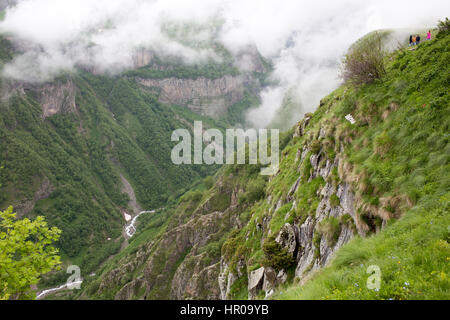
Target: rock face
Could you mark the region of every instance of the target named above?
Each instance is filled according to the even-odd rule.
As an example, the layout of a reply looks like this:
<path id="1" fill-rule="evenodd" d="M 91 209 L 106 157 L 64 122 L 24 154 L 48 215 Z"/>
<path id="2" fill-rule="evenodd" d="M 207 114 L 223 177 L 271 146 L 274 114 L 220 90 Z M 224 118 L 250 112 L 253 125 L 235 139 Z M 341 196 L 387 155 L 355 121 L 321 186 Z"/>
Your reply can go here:
<path id="1" fill-rule="evenodd" d="M 195 210 L 186 222 L 180 218 L 180 224 L 173 227 L 150 243 L 142 247 L 132 258 L 127 257 L 119 262 L 120 266 L 111 270 L 103 276 L 99 289 L 100 293 L 108 290 L 119 285 L 120 289 L 115 294 L 114 298 L 119 299 L 149 298 L 180 299 L 218 299 L 226 297 L 221 291 L 229 290 L 233 281 L 232 274 L 227 275 L 229 285 L 227 289 L 220 285 L 221 269 L 227 267 L 221 265 L 220 255 L 212 257 L 203 249 L 205 245 L 221 238 L 224 231 L 224 226 L 235 227 L 237 222 L 228 220 L 229 216 L 228 209 L 224 211 L 216 211 L 209 209 L 213 200 L 209 199 Z M 229 197 L 231 202 L 232 190 L 228 191 L 222 190 L 222 197 Z M 140 275 L 130 281 L 129 275 L 137 272 Z"/>
<path id="2" fill-rule="evenodd" d="M 20 202 L 14 205 L 15 210 L 19 219 L 22 217 L 31 211 L 32 211 L 37 201 L 44 199 L 49 197 L 52 192 L 54 191 L 54 187 L 48 179 L 47 177 L 44 177 L 41 182 L 35 193 L 33 198 L 31 199 Z"/>
<path id="3" fill-rule="evenodd" d="M 263 267 L 251 272 L 249 275 L 248 281 L 248 285 L 249 299 L 254 299 L 262 288 L 263 288 L 264 279 L 264 275 L 265 271 L 264 267 Z"/>
<path id="4" fill-rule="evenodd" d="M 128 194 L 130 200 L 129 201 L 128 206 L 132 211 L 133 214 L 137 214 L 142 211 L 142 209 L 138 203 L 136 198 L 135 193 L 131 185 L 125 177 L 121 174 L 120 175 L 120 176 L 122 184 L 122 189 L 121 187 L 122 192 Z"/>
<path id="5" fill-rule="evenodd" d="M 278 243 L 290 253 L 294 255 L 297 245 L 295 232 L 293 226 L 287 223 L 281 228 L 281 229 L 278 235 L 275 240 Z"/>
<path id="6" fill-rule="evenodd" d="M 222 258 L 220 262 L 220 271 L 218 279 L 220 292 L 220 299 L 223 300 L 227 300 L 229 294 L 231 289 L 231 287 L 238 278 L 234 273 L 230 272 L 229 271 L 229 267 L 228 265 L 223 258 Z"/>
<path id="7" fill-rule="evenodd" d="M 76 89 L 75 85 L 71 79 L 64 81 L 59 81 L 49 84 L 44 85 L 37 90 L 38 94 L 38 101 L 42 106 L 43 111 L 42 115 L 44 119 L 53 115 L 61 113 L 67 113 L 76 111 L 75 97 L 76 93 Z"/>
<path id="8" fill-rule="evenodd" d="M 133 56 L 133 64 L 135 69 L 137 69 L 148 65 L 153 61 L 154 57 L 154 53 L 149 50 L 143 49 L 139 49 L 138 51 L 137 49 Z"/>
<path id="9" fill-rule="evenodd" d="M 197 113 L 215 118 L 219 118 L 225 114 L 228 107 L 240 101 L 243 96 L 243 77 L 225 76 L 218 79 L 210 79 L 202 77 L 195 79 L 179 79 L 175 78 L 159 79 L 136 79 L 141 84 L 148 87 L 160 88 L 159 100 L 163 103 L 167 103 L 185 106 Z"/>
<path id="10" fill-rule="evenodd" d="M 295 199 L 295 195 L 302 182 L 303 177 L 306 173 L 306 179 L 309 183 L 316 178 L 323 178 L 324 184 L 318 190 L 316 195 L 319 201 L 314 213 L 299 221 L 284 224 L 275 236 L 275 241 L 295 257 L 295 277 L 299 279 L 300 283 L 304 283 L 314 271 L 328 264 L 337 250 L 354 237 L 357 232 L 364 234 L 363 230 L 358 227 L 358 217 L 355 209 L 357 205 L 351 184 L 343 181 L 334 181 L 332 170 L 339 168 L 341 159 L 337 156 L 333 159 L 328 159 L 322 148 L 316 153 L 311 153 L 311 146 L 305 144 L 302 149 L 297 150 L 294 163 L 298 173 L 298 177 L 287 193 L 285 197 L 277 197 L 272 194 L 269 198 L 270 209 L 268 210 L 269 216 L 265 216 L 264 221 L 256 226 L 257 231 L 263 232 L 267 227 L 272 217 L 287 203 L 292 203 L 292 209 L 286 214 L 285 221 L 289 218 L 291 211 L 296 210 L 297 205 Z M 272 267 L 263 267 L 252 272 L 248 276 L 248 299 L 255 299 L 263 289 L 267 298 L 282 283 L 288 279 L 285 269 L 277 273 Z M 337 219 L 341 223 L 337 234 L 332 236 L 333 242 L 328 235 L 323 234 L 319 227 L 320 223 L 327 219 Z M 294 137 L 304 136 L 311 118 L 307 116 L 298 126 L 294 133 Z M 220 281 L 222 288 L 228 288 L 230 281 L 234 283 L 239 277 L 236 273 L 227 278 L 222 277 Z M 301 168 L 308 161 L 309 172 L 304 173 Z M 224 290 L 221 298 L 228 298 L 229 290 Z M 322 129 L 318 136 L 324 137 L 325 133 Z M 222 265 L 226 266 L 228 262 L 222 260 Z M 336 206 L 336 199 L 340 200 Z M 271 236 L 269 231 L 266 236 Z"/>

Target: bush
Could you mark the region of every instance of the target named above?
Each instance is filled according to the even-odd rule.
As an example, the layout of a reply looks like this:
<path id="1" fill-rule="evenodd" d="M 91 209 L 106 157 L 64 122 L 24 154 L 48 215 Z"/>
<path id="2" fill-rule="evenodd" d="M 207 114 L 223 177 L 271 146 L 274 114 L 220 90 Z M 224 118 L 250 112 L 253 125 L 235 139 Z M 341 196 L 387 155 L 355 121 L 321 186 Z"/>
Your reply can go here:
<path id="1" fill-rule="evenodd" d="M 264 256 L 263 265 L 266 267 L 271 267 L 277 271 L 277 272 L 284 269 L 285 270 L 294 264 L 295 261 L 293 257 L 288 251 L 275 241 L 274 237 L 270 237 L 264 242 L 263 247 Z"/>
<path id="2" fill-rule="evenodd" d="M 341 232 L 341 225 L 339 220 L 333 217 L 328 217 L 320 222 L 318 226 L 318 230 L 320 234 L 326 237 L 327 241 L 330 245 L 334 245 L 337 241 Z"/>
<path id="3" fill-rule="evenodd" d="M 186 202 L 191 201 L 195 203 L 199 202 L 202 199 L 203 195 L 201 191 L 200 190 L 196 190 L 194 191 L 190 191 L 181 197 L 180 201 L 182 202 Z"/>
<path id="4" fill-rule="evenodd" d="M 214 178 L 211 176 L 206 177 L 203 181 L 203 183 L 208 191 L 214 184 Z"/>
<path id="5" fill-rule="evenodd" d="M 361 85 L 371 83 L 377 79 L 382 78 L 385 73 L 384 59 L 386 55 L 384 48 L 383 50 L 382 37 L 377 33 L 376 33 L 361 39 L 351 47 L 348 53 L 343 60 L 343 71 L 341 75 L 345 82 L 354 84 L 355 85 Z"/>
<path id="6" fill-rule="evenodd" d="M 438 35 L 439 37 L 444 35 L 450 31 L 450 21 L 447 16 L 444 21 L 439 21 L 438 26 Z"/>
<path id="7" fill-rule="evenodd" d="M 382 132 L 382 133 L 375 137 L 375 151 L 378 155 L 382 156 L 386 154 L 388 152 L 391 147 L 393 143 L 392 139 L 388 134 L 387 132 Z"/>
<path id="8" fill-rule="evenodd" d="M 314 154 L 318 154 L 320 152 L 321 148 L 321 144 L 319 140 L 314 140 L 313 142 L 312 140 L 310 147 L 310 151 Z"/>
<path id="9" fill-rule="evenodd" d="M 339 197 L 335 194 L 331 195 L 330 199 L 330 203 L 332 207 L 336 207 L 340 205 L 340 201 Z"/>
<path id="10" fill-rule="evenodd" d="M 240 196 L 239 201 L 240 203 L 247 202 L 252 203 L 257 201 L 261 199 L 265 196 L 265 188 L 266 182 L 264 178 L 260 176 L 255 180 L 251 181 L 248 186 L 246 193 L 244 195 Z"/>

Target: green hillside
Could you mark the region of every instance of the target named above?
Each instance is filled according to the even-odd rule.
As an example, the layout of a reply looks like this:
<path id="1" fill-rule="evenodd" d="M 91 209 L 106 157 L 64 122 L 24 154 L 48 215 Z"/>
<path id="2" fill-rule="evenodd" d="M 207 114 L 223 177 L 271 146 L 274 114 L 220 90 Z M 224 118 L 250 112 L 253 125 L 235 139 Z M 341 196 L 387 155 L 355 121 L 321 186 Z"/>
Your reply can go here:
<path id="1" fill-rule="evenodd" d="M 414 51 L 405 49 L 394 53 L 389 59 L 386 77 L 381 81 L 356 90 L 344 87 L 329 96 L 313 117 L 321 125 L 338 119 L 336 130 L 343 130 L 350 141 L 342 153 L 353 168 L 351 174 L 357 174 L 361 179 L 354 182 L 365 202 L 390 213 L 391 217 L 381 232 L 364 238 L 358 236 L 347 245 L 338 251 L 330 267 L 318 272 L 304 286 L 294 285 L 281 289 L 273 298 L 280 299 L 448 299 L 450 295 L 449 269 L 450 251 L 450 205 L 450 145 L 449 141 L 450 109 L 449 89 L 450 85 L 450 37 L 448 34 L 440 39 L 423 43 Z M 381 271 L 381 284 L 379 290 L 370 290 L 365 286 L 368 278 L 367 267 L 377 265 Z M 352 126 L 341 118 L 348 113 L 356 115 L 357 124 Z M 328 107 L 332 114 L 322 114 Z M 366 214 L 363 207 L 359 215 Z"/>
<path id="2" fill-rule="evenodd" d="M 290 212 L 287 222 L 297 224 L 316 213 L 320 199 L 317 192 L 325 183 L 338 184 L 342 181 L 350 183 L 360 201 L 357 208 L 357 217 L 342 216 L 340 220 L 329 218 L 317 225 L 316 243 L 320 242 L 319 237 L 337 238 L 342 227 L 350 220 L 352 224 L 366 224 L 368 231 L 365 237 L 359 235 L 338 251 L 330 267 L 312 274 L 312 280 L 296 279 L 306 285 L 289 285 L 278 289 L 273 298 L 278 299 L 449 299 L 449 212 L 450 180 L 449 172 L 450 146 L 449 142 L 450 104 L 448 89 L 450 85 L 449 50 L 450 36 L 446 35 L 437 40 L 421 44 L 414 52 L 405 48 L 388 56 L 386 77 L 376 83 L 357 88 L 344 85 L 322 101 L 317 111 L 313 114 L 303 136 L 293 138 L 282 152 L 283 158 L 279 175 L 268 185 L 267 191 L 274 197 L 284 199 L 298 176 L 295 160 L 297 152 L 307 146 L 312 154 L 322 154 L 322 166 L 328 158 L 331 162 L 337 157 L 345 161 L 329 177 L 331 181 L 325 181 L 320 177 L 310 180 L 311 164 L 304 163 L 300 185 L 295 197 L 297 209 L 291 211 L 292 203 L 287 202 L 271 219 L 270 225 L 273 235 L 283 225 L 286 212 Z M 369 265 L 378 265 L 381 270 L 382 278 L 380 291 L 368 290 L 365 284 L 369 276 L 366 272 Z M 248 258 L 254 260 L 252 270 L 260 265 L 263 248 L 257 245 L 249 249 Z M 354 126 L 343 117 L 351 113 L 357 122 Z M 235 239 L 236 243 L 243 243 L 244 229 Z M 263 202 L 253 210 L 263 212 L 266 204 Z M 340 206 L 339 198 L 335 197 L 334 206 Z M 320 249 L 315 253 L 320 256 Z"/>
<path id="3" fill-rule="evenodd" d="M 344 85 L 322 100 L 316 112 L 309 114 L 292 129 L 281 137 L 281 160 L 279 172 L 268 180 L 259 175 L 259 166 L 241 165 L 225 166 L 215 175 L 215 185 L 201 184 L 157 214 L 140 219 L 139 233 L 128 248 L 102 267 L 98 274 L 83 284 L 83 290 L 71 297 L 79 298 L 154 299 L 240 299 L 269 297 L 273 299 L 448 299 L 450 295 L 449 280 L 449 258 L 450 145 L 449 140 L 450 35 L 442 32 L 437 39 L 424 43 L 412 50 L 405 48 L 386 56 L 386 73 L 381 80 L 358 87 Z M 381 283 L 376 291 L 365 286 L 370 274 L 366 270 L 375 264 L 381 272 Z M 350 113 L 357 122 L 352 124 L 344 118 Z M 258 278 L 258 270 L 263 270 L 263 276 Z"/>

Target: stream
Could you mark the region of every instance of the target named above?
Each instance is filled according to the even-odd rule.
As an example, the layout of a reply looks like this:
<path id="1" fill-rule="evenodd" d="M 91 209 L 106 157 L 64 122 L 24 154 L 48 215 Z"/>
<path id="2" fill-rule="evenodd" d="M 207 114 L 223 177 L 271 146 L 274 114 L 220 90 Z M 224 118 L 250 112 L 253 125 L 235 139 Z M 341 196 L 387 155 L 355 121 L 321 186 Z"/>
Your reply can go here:
<path id="1" fill-rule="evenodd" d="M 125 233 L 129 239 L 130 238 L 136 233 L 136 223 L 139 216 L 146 213 L 154 213 L 155 211 L 156 210 L 153 210 L 149 211 L 142 211 L 135 216 L 134 216 L 130 222 L 130 223 L 125 226 Z"/>
<path id="2" fill-rule="evenodd" d="M 62 285 L 58 287 L 53 288 L 44 290 L 38 294 L 37 295 L 36 300 L 40 300 L 39 299 L 44 297 L 49 294 L 63 289 L 72 287 L 82 283 L 84 281 L 80 280 L 78 281 L 72 282 L 67 284 L 67 283 Z"/>
<path id="3" fill-rule="evenodd" d="M 156 212 L 156 210 L 152 210 L 150 211 L 142 211 L 135 215 L 130 222 L 125 225 L 124 230 L 125 234 L 128 239 L 132 237 L 136 232 L 136 225 L 138 217 L 143 214 L 148 213 L 152 213 Z M 78 284 L 82 285 L 80 284 L 84 281 L 81 280 L 73 282 L 64 284 L 58 287 L 48 289 L 44 290 L 37 294 L 36 300 L 38 300 L 42 298 L 51 293 L 53 293 L 64 289 L 73 287 Z"/>

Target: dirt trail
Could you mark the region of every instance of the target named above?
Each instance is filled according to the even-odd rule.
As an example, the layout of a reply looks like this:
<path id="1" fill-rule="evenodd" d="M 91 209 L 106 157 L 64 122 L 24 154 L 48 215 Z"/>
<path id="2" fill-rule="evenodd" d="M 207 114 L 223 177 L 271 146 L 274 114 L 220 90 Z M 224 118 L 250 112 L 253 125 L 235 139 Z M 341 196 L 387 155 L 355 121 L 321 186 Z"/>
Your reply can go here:
<path id="1" fill-rule="evenodd" d="M 137 202 L 135 194 L 133 189 L 131 185 L 121 173 L 120 178 L 121 176 L 122 186 L 122 192 L 128 193 L 130 200 L 128 204 L 129 208 L 133 210 L 132 215 L 138 214 L 138 213 L 142 211 L 142 210 L 138 203 Z"/>

